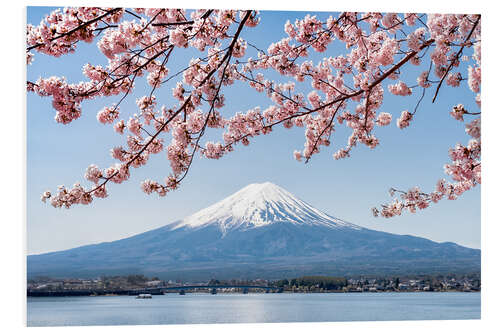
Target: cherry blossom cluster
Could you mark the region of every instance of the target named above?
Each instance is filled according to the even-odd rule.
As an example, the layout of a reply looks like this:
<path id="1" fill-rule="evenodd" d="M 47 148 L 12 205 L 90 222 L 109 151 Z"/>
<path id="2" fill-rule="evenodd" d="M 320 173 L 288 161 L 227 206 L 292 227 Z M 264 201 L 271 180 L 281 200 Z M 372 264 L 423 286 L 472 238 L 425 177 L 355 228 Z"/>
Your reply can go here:
<path id="1" fill-rule="evenodd" d="M 392 94 L 402 96 L 407 96 L 412 94 L 412 92 L 411 88 L 408 88 L 408 87 L 404 82 L 400 81 L 397 84 L 391 85 L 388 86 L 388 89 Z"/>
<path id="2" fill-rule="evenodd" d="M 292 152 L 296 160 L 308 162 L 314 155 L 331 146 L 337 126 L 346 126 L 350 132 L 345 145 L 335 147 L 332 155 L 335 159 L 348 158 L 359 143 L 374 149 L 381 143 L 375 133 L 377 127 L 387 126 L 400 114 L 395 125 L 402 129 L 411 125 L 426 90 L 434 89 L 433 101 L 438 97 L 442 84 L 457 88 L 464 79 L 476 95 L 475 102 L 480 108 L 481 60 L 480 15 L 368 13 L 343 12 L 322 20 L 312 14 L 285 24 L 283 38 L 265 47 L 244 39 L 241 31 L 257 26 L 260 21 L 258 10 L 191 10 L 159 8 L 143 9 L 97 8 L 69 8 L 51 13 L 37 26 L 27 26 L 27 64 L 32 63 L 35 51 L 55 56 L 74 51 L 79 41 L 90 42 L 99 37 L 97 48 L 108 59 L 105 65 L 85 64 L 82 71 L 87 81 L 69 85 L 63 77 L 41 78 L 35 82 L 28 82 L 28 90 L 52 98 L 57 121 L 66 125 L 81 116 L 83 100 L 107 96 L 120 96 L 116 103 L 105 107 L 96 114 L 99 122 L 112 125 L 115 132 L 124 136 L 124 146 L 111 148 L 111 156 L 119 162 L 103 170 L 91 164 L 84 178 L 94 184 L 88 190 L 77 184 L 71 190 L 61 187 L 56 195 L 44 192 L 42 200 L 50 199 L 55 207 L 68 207 L 77 203 L 87 204 L 95 197 L 105 197 L 108 182 L 118 184 L 130 178 L 130 168 L 146 165 L 151 154 L 165 154 L 172 171 L 162 183 L 149 179 L 140 185 L 145 193 L 163 196 L 176 189 L 187 174 L 196 153 L 208 159 L 218 159 L 233 151 L 238 144 L 249 145 L 254 136 L 270 134 L 277 125 L 287 128 L 300 127 L 304 129 L 304 148 Z M 386 217 L 398 215 L 404 210 L 422 209 L 444 197 L 452 199 L 480 182 L 480 112 L 468 112 L 460 103 L 450 112 L 454 118 L 463 121 L 464 115 L 477 116 L 465 126 L 472 139 L 467 146 L 457 145 L 450 153 L 452 163 L 445 165 L 445 171 L 456 183 L 442 183 L 433 193 L 426 194 L 416 187 L 400 194 L 402 199 L 373 212 Z M 246 111 L 228 109 L 230 98 L 223 91 L 237 81 L 268 97 L 269 104 L 254 107 Z M 134 93 L 139 77 L 145 77 L 149 91 L 136 99 L 137 113 L 125 115 L 119 106 L 125 98 Z M 415 110 L 383 110 L 385 91 L 402 98 L 415 98 Z M 198 54 L 178 68 L 171 68 L 170 58 L 183 48 L 195 49 Z M 404 82 L 399 75 L 410 66 L 424 67 L 411 82 Z M 203 140 L 210 128 L 222 131 L 222 141 Z M 161 106 L 159 90 L 165 87 L 175 101 Z M 326 55 L 316 64 L 308 58 L 313 52 Z M 272 71 L 284 79 L 282 83 L 269 78 Z M 332 45 L 341 46 L 345 53 L 333 51 Z M 421 97 L 414 97 L 416 90 L 422 91 Z"/>
<path id="3" fill-rule="evenodd" d="M 409 126 L 410 124 L 411 119 L 412 121 L 413 116 L 411 113 L 406 110 L 402 112 L 400 118 L 397 119 L 397 126 L 401 129 L 403 129 Z"/>
<path id="4" fill-rule="evenodd" d="M 49 55 L 58 57 L 64 54 L 75 52 L 77 42 L 82 41 L 90 43 L 99 32 L 98 27 L 102 24 L 108 26 L 113 23 L 117 23 L 122 17 L 124 12 L 122 8 L 77 7 L 78 8 L 64 8 L 64 10 L 56 10 L 49 14 L 36 27 L 30 24 L 27 25 L 27 43 L 28 51 L 32 50 Z"/>

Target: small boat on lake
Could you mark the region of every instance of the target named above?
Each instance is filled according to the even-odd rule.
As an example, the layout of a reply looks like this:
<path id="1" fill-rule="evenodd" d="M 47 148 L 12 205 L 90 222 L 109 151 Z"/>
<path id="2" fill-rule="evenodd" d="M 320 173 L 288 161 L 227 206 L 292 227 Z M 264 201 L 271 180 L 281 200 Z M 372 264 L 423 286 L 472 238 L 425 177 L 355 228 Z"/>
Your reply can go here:
<path id="1" fill-rule="evenodd" d="M 135 297 L 138 299 L 151 299 L 152 297 L 152 295 L 150 294 L 140 294 Z"/>

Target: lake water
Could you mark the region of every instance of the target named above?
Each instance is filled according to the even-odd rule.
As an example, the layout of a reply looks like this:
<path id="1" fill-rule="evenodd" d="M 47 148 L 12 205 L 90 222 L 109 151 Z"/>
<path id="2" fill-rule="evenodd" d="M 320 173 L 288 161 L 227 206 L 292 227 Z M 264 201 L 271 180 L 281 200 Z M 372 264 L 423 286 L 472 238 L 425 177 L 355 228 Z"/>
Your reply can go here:
<path id="1" fill-rule="evenodd" d="M 456 293 L 452 292 L 438 293 L 379 293 L 281 294 L 188 294 L 184 295 L 172 294 L 155 296 L 151 299 L 137 299 L 131 296 L 69 297 L 29 297 L 27 305 L 27 326 L 47 326 L 116 325 L 136 325 L 236 323 L 315 322 L 355 321 L 480 319 L 481 302 L 479 293 Z"/>

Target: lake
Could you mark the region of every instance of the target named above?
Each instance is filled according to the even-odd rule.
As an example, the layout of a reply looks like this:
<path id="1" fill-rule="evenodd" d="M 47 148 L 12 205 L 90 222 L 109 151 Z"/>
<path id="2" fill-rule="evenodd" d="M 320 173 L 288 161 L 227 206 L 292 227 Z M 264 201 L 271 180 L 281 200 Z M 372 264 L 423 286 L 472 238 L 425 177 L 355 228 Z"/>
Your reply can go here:
<path id="1" fill-rule="evenodd" d="M 233 323 L 324 322 L 351 321 L 426 320 L 481 319 L 481 300 L 480 293 L 445 292 L 441 293 L 427 292 L 425 293 L 343 293 L 295 294 L 291 293 L 273 294 L 188 294 L 184 295 L 170 294 L 155 296 L 151 299 L 137 299 L 132 296 L 65 297 L 28 297 L 27 308 L 27 326 L 131 325 L 196 324 Z"/>

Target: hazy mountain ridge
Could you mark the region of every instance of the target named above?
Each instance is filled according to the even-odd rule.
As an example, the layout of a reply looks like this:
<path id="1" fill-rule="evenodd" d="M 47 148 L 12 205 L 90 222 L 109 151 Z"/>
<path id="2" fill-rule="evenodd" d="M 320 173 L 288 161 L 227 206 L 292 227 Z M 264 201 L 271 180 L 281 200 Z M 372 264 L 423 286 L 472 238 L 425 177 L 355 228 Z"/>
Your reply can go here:
<path id="1" fill-rule="evenodd" d="M 232 277 L 278 277 L 293 272 L 297 274 L 367 274 L 376 270 L 386 270 L 387 274 L 408 271 L 476 271 L 480 269 L 480 250 L 466 248 L 453 243 L 438 243 L 419 237 L 398 235 L 366 229 L 325 214 L 274 184 L 265 183 L 250 185 L 223 200 L 184 219 L 157 229 L 117 241 L 84 246 L 68 250 L 39 255 L 28 256 L 28 275 L 58 275 L 75 276 L 132 273 L 138 272 L 172 278 L 201 278 L 214 275 Z"/>

